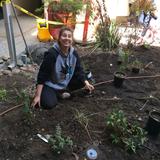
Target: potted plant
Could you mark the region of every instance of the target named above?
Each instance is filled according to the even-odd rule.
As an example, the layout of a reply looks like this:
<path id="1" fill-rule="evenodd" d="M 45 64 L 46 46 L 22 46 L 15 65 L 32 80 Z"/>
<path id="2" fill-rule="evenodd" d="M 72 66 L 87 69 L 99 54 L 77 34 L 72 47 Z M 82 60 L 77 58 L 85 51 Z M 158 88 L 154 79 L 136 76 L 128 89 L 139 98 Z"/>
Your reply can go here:
<path id="1" fill-rule="evenodd" d="M 122 86 L 124 80 L 126 75 L 125 74 L 125 73 L 121 71 L 118 71 L 114 73 L 114 81 L 113 82 L 114 86 L 118 88 Z"/>
<path id="2" fill-rule="evenodd" d="M 160 111 L 156 110 L 152 110 L 149 112 L 149 116 L 145 129 L 147 130 L 148 134 L 156 138 L 156 136 L 157 138 L 160 132 Z"/>
<path id="3" fill-rule="evenodd" d="M 57 1 L 53 0 L 45 0 L 46 3 L 48 3 L 48 19 L 52 21 L 62 22 L 65 25 L 74 29 L 76 20 L 76 15 L 82 10 L 83 6 L 83 1 L 81 0 L 61 0 Z M 51 34 L 54 38 L 58 38 L 56 37 L 58 36 L 56 32 L 58 32 L 60 27 L 62 27 L 62 25 L 51 25 L 53 24 L 49 25 L 50 30 Z"/>
<path id="4" fill-rule="evenodd" d="M 140 61 L 136 60 L 132 63 L 131 67 L 132 65 L 132 72 L 135 73 L 139 73 L 140 70 L 142 66 L 142 63 Z"/>

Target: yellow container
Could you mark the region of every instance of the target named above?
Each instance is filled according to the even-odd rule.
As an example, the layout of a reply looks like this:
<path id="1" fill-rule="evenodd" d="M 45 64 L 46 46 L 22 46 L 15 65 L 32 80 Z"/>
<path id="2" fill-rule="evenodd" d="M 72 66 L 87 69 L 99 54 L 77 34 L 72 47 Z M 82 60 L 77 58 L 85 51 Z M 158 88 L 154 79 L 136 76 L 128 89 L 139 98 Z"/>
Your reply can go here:
<path id="1" fill-rule="evenodd" d="M 37 19 L 37 26 L 38 30 L 37 39 L 38 37 L 39 41 L 44 42 L 50 41 L 53 40 L 53 39 L 49 32 L 48 23 L 45 19 Z"/>

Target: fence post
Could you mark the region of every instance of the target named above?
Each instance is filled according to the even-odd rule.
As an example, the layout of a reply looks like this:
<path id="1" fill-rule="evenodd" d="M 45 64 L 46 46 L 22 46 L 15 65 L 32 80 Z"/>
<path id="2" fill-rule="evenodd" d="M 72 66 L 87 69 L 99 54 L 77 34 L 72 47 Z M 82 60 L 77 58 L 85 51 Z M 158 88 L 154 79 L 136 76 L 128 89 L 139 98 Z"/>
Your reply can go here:
<path id="1" fill-rule="evenodd" d="M 17 63 L 16 56 L 16 51 L 15 44 L 14 35 L 12 22 L 12 18 L 10 10 L 10 2 L 3 2 L 3 13 L 5 25 L 6 32 L 8 45 L 9 52 L 10 58 L 10 63 L 8 67 L 8 68 L 12 69 L 12 68 L 16 67 Z"/>

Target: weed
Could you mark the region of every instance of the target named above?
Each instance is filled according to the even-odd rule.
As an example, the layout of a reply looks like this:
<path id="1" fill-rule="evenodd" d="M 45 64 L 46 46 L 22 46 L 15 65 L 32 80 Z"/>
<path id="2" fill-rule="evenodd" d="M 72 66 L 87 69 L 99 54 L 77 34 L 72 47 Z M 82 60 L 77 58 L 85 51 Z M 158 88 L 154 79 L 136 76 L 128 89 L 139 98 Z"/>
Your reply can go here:
<path id="1" fill-rule="evenodd" d="M 111 131 L 112 133 L 110 134 L 111 140 L 112 138 L 112 143 L 119 144 L 119 145 L 123 145 L 126 150 L 129 151 L 133 152 L 135 153 L 137 149 L 147 141 L 146 134 L 146 133 L 142 128 L 137 125 L 133 125 L 129 124 L 129 123 L 126 118 L 123 112 L 124 111 L 118 110 L 120 111 L 114 111 L 107 116 L 106 122 L 107 126 Z"/>
<path id="2" fill-rule="evenodd" d="M 75 112 L 74 117 L 75 115 L 75 119 L 83 126 L 81 127 L 84 127 L 87 133 L 89 138 L 91 139 L 89 140 L 92 140 L 88 129 L 89 120 L 88 116 L 84 113 L 79 111 L 79 110 L 76 109 Z"/>
<path id="3" fill-rule="evenodd" d="M 70 137 L 67 136 L 66 138 L 63 134 L 62 136 L 62 130 L 59 124 L 56 126 L 56 131 L 54 135 L 49 138 L 49 143 L 51 147 L 51 148 L 53 151 L 54 152 L 58 154 L 60 154 L 65 150 L 67 146 L 71 147 L 73 146 L 73 142 Z"/>
<path id="4" fill-rule="evenodd" d="M 5 101 L 6 101 L 7 97 L 7 91 L 4 89 L 0 89 L 0 100 Z"/>

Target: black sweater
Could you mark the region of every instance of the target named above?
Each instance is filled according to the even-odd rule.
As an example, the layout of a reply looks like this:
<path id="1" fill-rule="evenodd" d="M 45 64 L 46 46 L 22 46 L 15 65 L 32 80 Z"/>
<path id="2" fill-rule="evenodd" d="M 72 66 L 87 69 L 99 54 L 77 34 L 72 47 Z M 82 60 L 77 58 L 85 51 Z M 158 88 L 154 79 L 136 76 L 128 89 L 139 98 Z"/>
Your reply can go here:
<path id="1" fill-rule="evenodd" d="M 48 51 L 44 53 L 44 58 L 39 70 L 39 72 L 37 78 L 37 84 L 45 84 L 45 82 L 50 81 L 55 84 L 58 83 L 56 77 L 57 76 L 55 72 L 55 67 L 56 69 L 55 65 L 57 60 L 58 55 L 61 54 L 58 50 L 53 47 L 48 50 Z M 75 75 L 77 79 L 84 83 L 85 79 L 85 75 L 82 67 L 80 61 L 80 59 L 76 51 L 74 49 L 73 53 L 76 58 L 75 70 L 74 71 L 72 79 Z"/>

